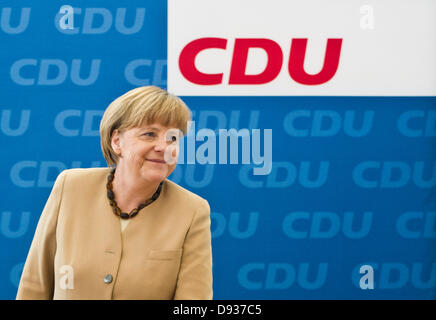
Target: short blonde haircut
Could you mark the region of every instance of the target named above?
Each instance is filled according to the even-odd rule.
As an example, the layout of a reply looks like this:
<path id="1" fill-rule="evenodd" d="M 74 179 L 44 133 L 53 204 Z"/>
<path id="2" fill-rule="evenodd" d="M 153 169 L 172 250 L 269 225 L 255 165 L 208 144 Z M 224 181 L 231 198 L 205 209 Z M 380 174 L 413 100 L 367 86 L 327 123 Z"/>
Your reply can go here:
<path id="1" fill-rule="evenodd" d="M 101 148 L 104 156 L 109 166 L 116 165 L 118 161 L 118 157 L 112 148 L 111 143 L 111 138 L 114 130 L 118 129 L 119 131 L 136 127 L 158 123 L 165 126 L 179 129 L 186 136 L 187 126 L 192 117 L 191 111 L 181 99 L 156 86 L 144 86 L 133 89 L 127 92 L 110 103 L 103 116 L 100 125 L 100 130 Z"/>

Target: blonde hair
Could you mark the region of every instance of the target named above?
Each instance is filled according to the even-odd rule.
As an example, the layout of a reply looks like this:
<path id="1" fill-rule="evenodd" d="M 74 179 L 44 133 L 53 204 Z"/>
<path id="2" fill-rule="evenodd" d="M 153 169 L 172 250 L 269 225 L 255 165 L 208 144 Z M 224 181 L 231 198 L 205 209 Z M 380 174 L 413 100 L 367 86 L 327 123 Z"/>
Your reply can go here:
<path id="1" fill-rule="evenodd" d="M 119 158 L 112 148 L 111 143 L 111 138 L 114 130 L 118 129 L 119 131 L 151 124 L 158 123 L 164 126 L 170 126 L 178 129 L 186 135 L 188 121 L 190 121 L 192 117 L 191 111 L 181 99 L 156 86 L 144 86 L 133 89 L 127 92 L 113 101 L 105 111 L 100 124 L 100 134 L 101 148 L 104 156 L 109 166 L 115 165 Z"/>

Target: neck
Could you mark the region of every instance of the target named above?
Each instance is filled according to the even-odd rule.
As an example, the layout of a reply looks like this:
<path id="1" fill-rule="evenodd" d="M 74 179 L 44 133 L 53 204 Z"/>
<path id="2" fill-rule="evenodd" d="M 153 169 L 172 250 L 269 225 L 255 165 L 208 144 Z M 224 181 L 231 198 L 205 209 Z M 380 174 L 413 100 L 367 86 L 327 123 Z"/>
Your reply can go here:
<path id="1" fill-rule="evenodd" d="M 134 209 L 138 207 L 141 203 L 152 197 L 156 191 L 160 183 L 153 183 L 145 181 L 141 179 L 134 175 L 129 174 L 126 170 L 121 167 L 117 167 L 114 177 L 113 184 L 113 191 L 119 208 L 124 212 L 129 212 Z"/>

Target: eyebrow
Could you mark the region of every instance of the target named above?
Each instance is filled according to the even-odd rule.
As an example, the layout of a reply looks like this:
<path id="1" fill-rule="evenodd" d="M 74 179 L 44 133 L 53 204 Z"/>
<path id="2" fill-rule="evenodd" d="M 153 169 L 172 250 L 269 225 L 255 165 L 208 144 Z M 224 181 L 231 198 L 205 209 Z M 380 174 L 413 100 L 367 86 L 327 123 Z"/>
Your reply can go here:
<path id="1" fill-rule="evenodd" d="M 152 126 L 146 126 L 142 128 L 140 128 L 141 132 L 143 130 L 149 130 L 160 131 L 160 129 L 156 127 Z"/>

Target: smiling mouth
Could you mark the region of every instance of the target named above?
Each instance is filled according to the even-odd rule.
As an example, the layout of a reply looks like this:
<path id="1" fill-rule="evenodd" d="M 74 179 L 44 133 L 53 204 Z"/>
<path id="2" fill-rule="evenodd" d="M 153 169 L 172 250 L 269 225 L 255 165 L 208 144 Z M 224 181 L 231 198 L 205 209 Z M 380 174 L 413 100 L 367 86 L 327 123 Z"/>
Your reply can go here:
<path id="1" fill-rule="evenodd" d="M 154 159 L 145 159 L 148 161 L 156 163 L 165 164 L 166 162 L 164 160 Z"/>

